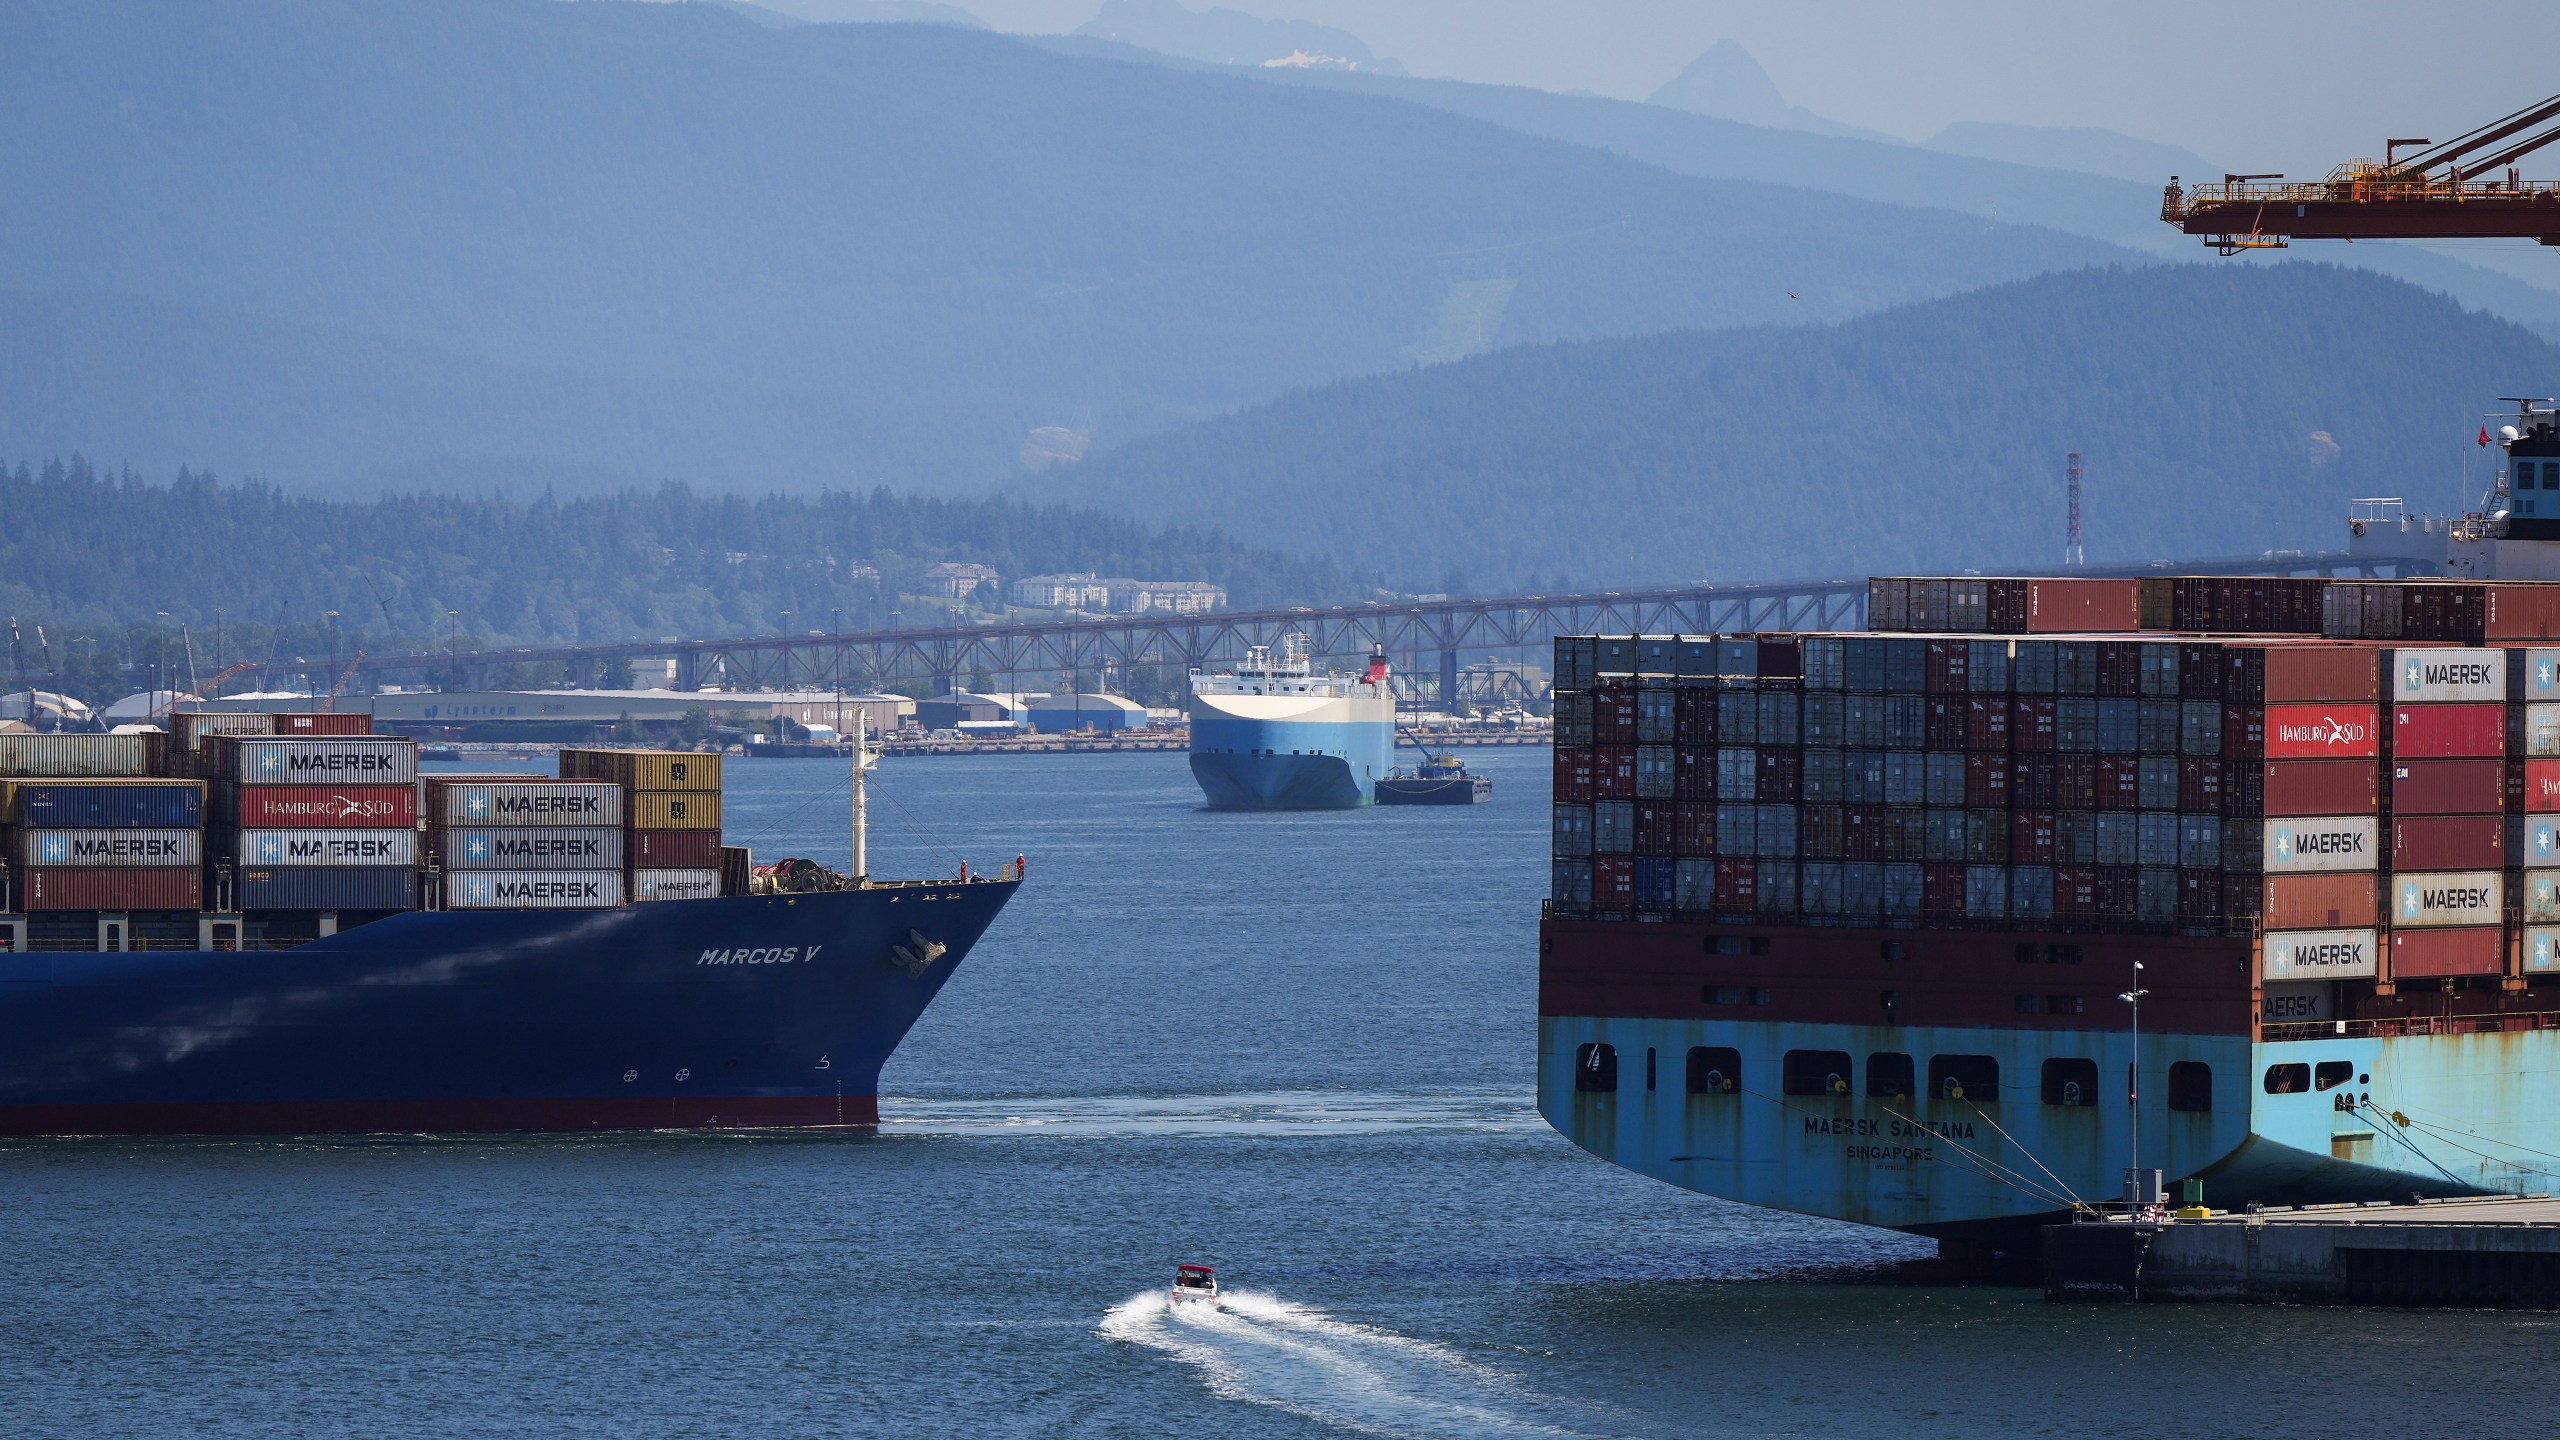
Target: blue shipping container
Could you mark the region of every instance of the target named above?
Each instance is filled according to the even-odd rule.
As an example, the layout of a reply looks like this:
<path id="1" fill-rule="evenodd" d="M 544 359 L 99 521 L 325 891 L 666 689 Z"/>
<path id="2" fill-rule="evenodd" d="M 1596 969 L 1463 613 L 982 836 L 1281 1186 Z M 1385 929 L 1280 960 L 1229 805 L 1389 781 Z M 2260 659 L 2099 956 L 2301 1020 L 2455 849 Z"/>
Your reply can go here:
<path id="1" fill-rule="evenodd" d="M 417 871 L 404 867 L 248 866 L 234 873 L 233 903 L 241 910 L 318 910 L 339 911 L 404 910 L 417 908 Z"/>
<path id="2" fill-rule="evenodd" d="M 116 782 L 24 781 L 11 785 L 8 820 L 33 828 L 118 828 L 195 829 L 203 827 L 204 789 L 202 781 Z"/>
<path id="3" fill-rule="evenodd" d="M 1676 888 L 1676 861 L 1671 857 L 1637 857 L 1635 868 L 1636 907 L 1643 910 L 1666 911 L 1675 908 Z"/>

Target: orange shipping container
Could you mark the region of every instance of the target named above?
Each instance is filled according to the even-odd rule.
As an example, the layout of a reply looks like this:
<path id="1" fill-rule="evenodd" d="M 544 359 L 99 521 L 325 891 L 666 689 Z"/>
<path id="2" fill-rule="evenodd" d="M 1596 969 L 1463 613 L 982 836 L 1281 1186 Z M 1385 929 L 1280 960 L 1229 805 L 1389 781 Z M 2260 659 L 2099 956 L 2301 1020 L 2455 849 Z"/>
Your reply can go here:
<path id="1" fill-rule="evenodd" d="M 2499 582 L 2486 585 L 2484 636 L 2489 641 L 2560 638 L 2560 583 Z"/>
<path id="2" fill-rule="evenodd" d="M 2379 912 L 2379 877 L 2373 872 L 2269 876 L 2263 882 L 2262 923 L 2268 930 L 2358 928 L 2375 926 Z"/>
<path id="3" fill-rule="evenodd" d="M 2305 644 L 2267 646 L 2265 659 L 2264 700 L 2270 704 L 2330 701 L 2376 703 L 2380 700 L 2379 647 L 2353 644 Z"/>
<path id="4" fill-rule="evenodd" d="M 2085 633 L 2130 632 L 2140 629 L 2140 583 L 2133 579 L 2030 579 L 2027 583 L 2026 631 L 2030 633 Z"/>

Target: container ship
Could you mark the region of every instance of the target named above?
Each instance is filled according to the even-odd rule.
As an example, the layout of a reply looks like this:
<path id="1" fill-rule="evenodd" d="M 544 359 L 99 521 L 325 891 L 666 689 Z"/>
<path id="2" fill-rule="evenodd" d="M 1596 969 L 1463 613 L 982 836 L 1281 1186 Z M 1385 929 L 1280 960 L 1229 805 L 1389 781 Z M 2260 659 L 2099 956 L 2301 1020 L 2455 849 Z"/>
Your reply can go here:
<path id="1" fill-rule="evenodd" d="M 2075 1208 L 2183 1195 L 2218 1207 L 2550 1190 L 2560 1169 L 2560 1117 L 2537 1099 L 2560 1060 L 2560 584 L 2492 580 L 1876 578 L 1865 633 L 1560 638 L 1552 891 L 1540 928 L 1540 1110 L 1574 1143 L 1625 1167 L 1701 1193 L 1936 1236 L 1947 1259 L 1979 1262 Z M 2507 434 L 2512 481 L 2450 535 L 2451 554 L 2480 563 L 2514 543 L 2512 489 L 2560 490 L 2550 416 L 2529 410 Z"/>
<path id="2" fill-rule="evenodd" d="M 1228 674 L 1191 673 L 1189 760 L 1210 807 L 1246 809 L 1339 809 L 1374 804 L 1378 782 L 1393 768 L 1395 710 L 1383 650 L 1373 654 L 1364 675 L 1317 673 L 1306 656 L 1303 637 L 1291 633 L 1277 650 L 1252 646 L 1244 663 Z"/>
<path id="3" fill-rule="evenodd" d="M 228 1134 L 876 1125 L 880 1066 L 1018 887 L 1018 869 L 964 880 L 877 881 L 864 875 L 859 820 L 850 878 L 805 860 L 764 867 L 721 838 L 721 757 L 677 752 L 563 750 L 558 775 L 419 775 L 414 741 L 370 734 L 367 715 L 176 715 L 171 734 L 0 735 L 0 1135 Z"/>

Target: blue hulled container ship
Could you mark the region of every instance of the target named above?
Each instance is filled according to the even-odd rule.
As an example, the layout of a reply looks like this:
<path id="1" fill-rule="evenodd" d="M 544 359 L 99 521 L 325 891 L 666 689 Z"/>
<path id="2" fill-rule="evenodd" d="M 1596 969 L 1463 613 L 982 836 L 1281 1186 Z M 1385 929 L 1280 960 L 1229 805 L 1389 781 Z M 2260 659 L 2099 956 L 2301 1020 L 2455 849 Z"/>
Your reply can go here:
<path id="1" fill-rule="evenodd" d="M 1190 765 L 1211 807 L 1245 809 L 1346 809 L 1374 803 L 1377 783 L 1393 767 L 1394 707 L 1384 655 L 1373 656 L 1365 675 L 1315 673 L 1305 654 L 1302 638 L 1292 634 L 1276 655 L 1265 647 L 1252 647 L 1245 662 L 1229 674 L 1191 676 Z"/>

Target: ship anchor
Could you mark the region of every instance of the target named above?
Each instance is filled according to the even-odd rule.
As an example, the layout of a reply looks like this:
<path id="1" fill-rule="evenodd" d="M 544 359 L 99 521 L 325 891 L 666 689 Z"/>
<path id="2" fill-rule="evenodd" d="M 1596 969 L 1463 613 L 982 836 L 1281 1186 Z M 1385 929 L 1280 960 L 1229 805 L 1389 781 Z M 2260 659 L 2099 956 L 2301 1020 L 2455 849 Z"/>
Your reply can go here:
<path id="1" fill-rule="evenodd" d="M 947 951 L 947 946 L 940 942 L 928 940 L 920 931 L 911 929 L 907 944 L 893 945 L 889 952 L 889 962 L 905 970 L 910 976 L 919 977 Z"/>

